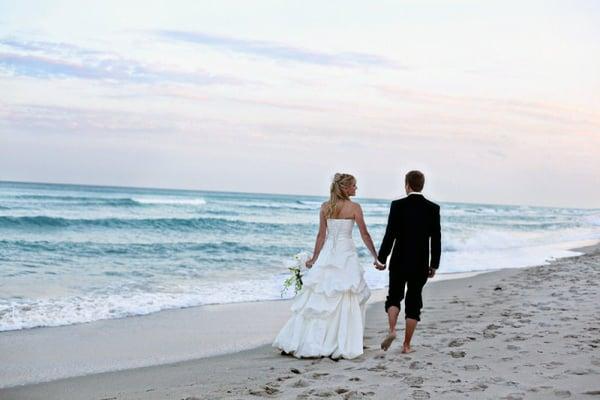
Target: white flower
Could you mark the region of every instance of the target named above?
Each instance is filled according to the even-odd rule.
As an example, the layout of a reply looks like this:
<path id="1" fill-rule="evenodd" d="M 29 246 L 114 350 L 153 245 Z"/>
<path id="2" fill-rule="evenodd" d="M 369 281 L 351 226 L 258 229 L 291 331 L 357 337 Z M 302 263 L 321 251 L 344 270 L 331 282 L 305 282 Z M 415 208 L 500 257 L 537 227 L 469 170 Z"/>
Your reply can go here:
<path id="1" fill-rule="evenodd" d="M 290 272 L 291 276 L 290 276 L 284 280 L 281 294 L 282 298 L 289 287 L 294 286 L 295 294 L 297 294 L 302 288 L 302 277 L 304 273 L 307 269 L 305 263 L 310 258 L 309 254 L 305 252 L 301 252 L 293 256 L 295 261 L 290 260 L 285 262 L 284 263 Z"/>

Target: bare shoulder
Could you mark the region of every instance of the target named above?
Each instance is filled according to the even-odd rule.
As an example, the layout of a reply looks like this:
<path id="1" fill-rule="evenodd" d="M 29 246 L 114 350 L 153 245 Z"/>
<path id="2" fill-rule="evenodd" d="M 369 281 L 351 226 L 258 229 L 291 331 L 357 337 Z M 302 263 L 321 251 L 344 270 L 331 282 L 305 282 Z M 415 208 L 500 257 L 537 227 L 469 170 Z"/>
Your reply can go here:
<path id="1" fill-rule="evenodd" d="M 325 213 L 327 210 L 329 203 L 330 202 L 326 201 L 322 203 L 320 207 L 320 213 Z"/>
<path id="2" fill-rule="evenodd" d="M 361 205 L 357 202 L 351 201 L 350 199 L 350 202 L 352 209 L 355 213 L 358 212 L 362 212 L 362 208 Z"/>

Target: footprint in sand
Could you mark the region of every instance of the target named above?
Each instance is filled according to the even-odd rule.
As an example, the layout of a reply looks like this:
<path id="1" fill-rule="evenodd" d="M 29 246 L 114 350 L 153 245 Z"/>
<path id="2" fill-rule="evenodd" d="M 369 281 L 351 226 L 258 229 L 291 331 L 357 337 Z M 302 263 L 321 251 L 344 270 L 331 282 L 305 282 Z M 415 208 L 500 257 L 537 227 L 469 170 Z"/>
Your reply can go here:
<path id="1" fill-rule="evenodd" d="M 554 395 L 561 398 L 567 398 L 571 397 L 571 392 L 567 390 L 554 390 Z"/>
<path id="2" fill-rule="evenodd" d="M 311 375 L 311 377 L 314 379 L 320 379 L 328 375 L 329 375 L 329 373 L 323 372 L 316 372 Z"/>
<path id="3" fill-rule="evenodd" d="M 524 396 L 524 394 L 522 393 L 512 393 L 504 397 L 501 398 L 504 400 L 523 400 Z"/>
<path id="4" fill-rule="evenodd" d="M 416 370 L 425 368 L 425 364 L 419 361 L 414 361 L 409 365 L 409 369 L 411 369 Z"/>
<path id="5" fill-rule="evenodd" d="M 405 373 L 401 373 L 397 371 L 388 371 L 384 373 L 383 376 L 391 378 L 398 378 L 405 377 L 406 375 Z"/>
<path id="6" fill-rule="evenodd" d="M 587 375 L 594 372 L 593 370 L 589 369 L 579 368 L 574 369 L 566 370 L 565 373 L 575 375 Z"/>
<path id="7" fill-rule="evenodd" d="M 411 393 L 411 397 L 414 399 L 420 400 L 429 399 L 431 397 L 429 393 L 423 390 L 416 390 Z"/>
<path id="8" fill-rule="evenodd" d="M 562 337 L 566 339 L 572 338 L 575 339 L 579 339 L 579 336 L 577 335 L 572 334 L 569 334 L 564 336 Z"/>
<path id="9" fill-rule="evenodd" d="M 359 400 L 368 398 L 373 396 L 376 394 L 373 392 L 367 392 L 352 391 L 345 393 L 343 397 L 344 400 Z"/>
<path id="10" fill-rule="evenodd" d="M 450 354 L 453 358 L 462 358 L 466 356 L 466 352 L 462 351 L 451 351 Z"/>
<path id="11" fill-rule="evenodd" d="M 469 389 L 470 392 L 480 392 L 485 391 L 489 386 L 486 384 L 481 382 L 479 383 Z"/>
<path id="12" fill-rule="evenodd" d="M 342 394 L 346 393 L 350 391 L 350 389 L 342 388 L 339 388 L 335 389 L 335 391 L 337 394 Z"/>
<path id="13" fill-rule="evenodd" d="M 325 389 L 312 389 L 302 393 L 297 396 L 298 399 L 312 399 L 316 397 L 326 398 L 327 397 L 332 397 L 336 396 L 336 393 L 332 391 Z"/>
<path id="14" fill-rule="evenodd" d="M 280 383 L 276 382 L 267 382 L 263 388 L 269 387 L 271 389 L 278 389 L 281 385 Z"/>
<path id="15" fill-rule="evenodd" d="M 369 368 L 366 370 L 373 372 L 385 371 L 387 368 L 387 366 L 386 365 L 381 363 L 374 367 Z"/>
<path id="16" fill-rule="evenodd" d="M 465 340 L 463 339 L 462 339 L 459 338 L 451 340 L 448 344 L 448 347 L 457 347 L 462 346 L 465 342 Z"/>
<path id="17" fill-rule="evenodd" d="M 552 362 L 544 364 L 542 365 L 547 369 L 555 369 L 556 367 L 564 365 L 564 363 L 556 361 L 552 361 Z"/>
<path id="18" fill-rule="evenodd" d="M 423 377 L 419 376 L 407 376 L 404 380 L 405 383 L 412 387 L 420 387 L 424 382 L 424 381 Z"/>
<path id="19" fill-rule="evenodd" d="M 505 340 L 506 341 L 524 341 L 528 339 L 528 338 L 519 335 L 515 335 L 517 336 L 514 336 Z"/>
<path id="20" fill-rule="evenodd" d="M 308 381 L 305 380 L 300 378 L 301 379 L 299 379 L 291 385 L 292 387 L 299 388 L 307 387 L 310 385 Z"/>
<path id="21" fill-rule="evenodd" d="M 265 385 L 258 389 L 251 389 L 249 390 L 249 394 L 257 396 L 261 396 L 261 397 L 274 395 L 279 393 L 279 389 L 269 385 Z"/>

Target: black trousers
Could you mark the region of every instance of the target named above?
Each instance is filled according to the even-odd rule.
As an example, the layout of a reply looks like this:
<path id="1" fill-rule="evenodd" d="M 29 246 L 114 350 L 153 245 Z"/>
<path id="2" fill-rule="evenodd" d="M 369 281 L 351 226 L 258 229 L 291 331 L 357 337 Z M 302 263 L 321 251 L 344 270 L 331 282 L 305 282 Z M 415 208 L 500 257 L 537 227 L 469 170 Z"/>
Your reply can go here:
<path id="1" fill-rule="evenodd" d="M 422 297 L 422 289 L 427 280 L 427 272 L 409 273 L 402 271 L 390 270 L 389 275 L 389 290 L 385 305 L 386 314 L 390 306 L 400 307 L 401 300 L 405 299 L 405 318 L 413 319 L 420 321 L 421 310 L 423 306 Z"/>

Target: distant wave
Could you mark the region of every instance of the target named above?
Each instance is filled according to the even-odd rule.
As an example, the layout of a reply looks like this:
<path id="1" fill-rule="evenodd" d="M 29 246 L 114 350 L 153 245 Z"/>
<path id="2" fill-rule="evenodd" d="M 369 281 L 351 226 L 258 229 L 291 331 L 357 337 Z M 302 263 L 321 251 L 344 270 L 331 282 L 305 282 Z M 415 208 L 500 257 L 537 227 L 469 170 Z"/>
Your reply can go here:
<path id="1" fill-rule="evenodd" d="M 229 201 L 229 205 L 234 204 L 245 209 L 269 209 L 292 210 L 306 210 L 308 211 L 313 210 L 318 212 L 322 203 L 318 201 L 304 201 L 298 200 L 294 202 L 243 202 L 245 203 L 239 202 L 234 203 Z M 363 205 L 363 209 L 367 212 L 377 214 L 388 211 L 388 206 L 383 207 L 380 205 Z"/>
<path id="2" fill-rule="evenodd" d="M 135 197 L 131 200 L 139 204 L 170 205 L 206 205 L 206 200 L 202 198 L 192 198 L 188 199 L 178 198 L 139 198 Z"/>
<path id="3" fill-rule="evenodd" d="M 129 255 L 134 256 L 138 255 L 170 257 L 180 255 L 184 253 L 221 254 L 289 254 L 296 254 L 303 248 L 285 245 L 270 245 L 256 244 L 252 245 L 230 241 L 206 243 L 186 242 L 160 243 L 108 243 L 86 242 L 55 241 L 0 240 L 0 248 L 13 251 L 22 251 L 30 253 L 47 252 L 74 253 L 83 256 Z"/>
<path id="4" fill-rule="evenodd" d="M 592 224 L 596 226 L 600 226 L 600 213 L 591 215 L 585 217 L 585 221 Z"/>
<path id="5" fill-rule="evenodd" d="M 131 219 L 109 218 L 87 219 L 71 219 L 59 217 L 39 216 L 26 216 L 20 217 L 0 216 L 0 228 L 17 229 L 45 228 L 49 229 L 70 228 L 100 228 L 123 229 L 154 229 L 189 230 L 204 229 L 222 231 L 227 231 L 239 229 L 255 231 L 287 229 L 292 225 L 288 224 L 236 221 L 219 218 L 147 218 Z"/>
<path id="6" fill-rule="evenodd" d="M 104 197 L 82 196 L 72 196 L 50 195 L 35 195 L 26 194 L 22 195 L 17 195 L 12 198 L 26 200 L 53 201 L 76 202 L 87 201 L 133 201 L 129 198 L 122 198 Z"/>
<path id="7" fill-rule="evenodd" d="M 280 209 L 303 210 L 314 210 L 319 208 L 315 206 L 305 205 L 301 205 L 297 203 L 271 203 L 255 204 L 250 203 L 246 204 L 241 204 L 241 207 L 245 208 L 256 209 Z"/>
<path id="8" fill-rule="evenodd" d="M 313 206 L 317 206 L 317 207 L 321 205 L 323 203 L 318 201 L 313 201 L 297 200 L 296 203 L 299 204 Z"/>
<path id="9" fill-rule="evenodd" d="M 206 205 L 206 200 L 202 198 L 172 198 L 150 197 L 117 198 L 107 197 L 66 196 L 48 195 L 31 195 L 20 195 L 12 197 L 21 200 L 34 200 L 42 202 L 64 202 L 72 204 L 78 204 L 86 206 L 98 205 L 111 206 L 133 206 L 156 205 Z"/>
<path id="10" fill-rule="evenodd" d="M 68 206 L 80 205 L 85 206 L 129 206 L 139 206 L 139 203 L 130 198 L 93 197 L 77 196 L 60 196 L 38 195 L 21 195 L 13 197 L 20 200 L 34 200 L 40 202 L 41 204 L 64 203 Z"/>

